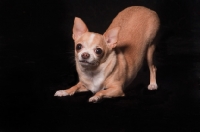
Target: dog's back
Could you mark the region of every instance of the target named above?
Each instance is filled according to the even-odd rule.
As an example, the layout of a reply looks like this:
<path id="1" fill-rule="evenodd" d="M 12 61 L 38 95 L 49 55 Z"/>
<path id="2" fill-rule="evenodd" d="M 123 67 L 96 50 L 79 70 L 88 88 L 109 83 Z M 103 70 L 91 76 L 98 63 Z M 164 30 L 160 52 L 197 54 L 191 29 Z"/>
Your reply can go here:
<path id="1" fill-rule="evenodd" d="M 118 26 L 121 27 L 120 30 L 118 38 L 117 47 L 123 52 L 125 60 L 127 63 L 127 76 L 128 82 L 132 80 L 136 75 L 142 64 L 143 59 L 146 54 L 146 51 L 148 47 L 152 44 L 152 42 L 156 35 L 156 33 L 159 27 L 159 19 L 156 13 L 153 11 L 147 8 L 140 6 L 133 6 L 127 8 L 119 13 L 116 17 L 112 22 L 108 29 L 108 30 Z"/>

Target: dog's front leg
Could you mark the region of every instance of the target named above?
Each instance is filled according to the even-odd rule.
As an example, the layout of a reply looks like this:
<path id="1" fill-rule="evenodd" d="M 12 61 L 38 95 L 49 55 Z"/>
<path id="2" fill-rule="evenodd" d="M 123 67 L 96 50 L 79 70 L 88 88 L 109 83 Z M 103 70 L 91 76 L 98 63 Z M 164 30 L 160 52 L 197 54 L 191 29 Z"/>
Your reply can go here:
<path id="1" fill-rule="evenodd" d="M 121 97 L 125 95 L 122 89 L 122 87 L 115 85 L 116 86 L 109 87 L 96 93 L 96 94 L 89 99 L 89 102 L 91 102 L 95 103 L 104 98 L 110 98 L 117 97 Z"/>
<path id="2" fill-rule="evenodd" d="M 72 87 L 68 89 L 64 90 L 60 90 L 56 91 L 57 92 L 53 95 L 56 96 L 60 96 L 58 97 L 65 96 L 71 96 L 75 94 L 73 93 L 80 92 L 84 92 L 89 90 L 87 89 L 83 86 L 81 82 L 80 82 L 78 83 Z"/>

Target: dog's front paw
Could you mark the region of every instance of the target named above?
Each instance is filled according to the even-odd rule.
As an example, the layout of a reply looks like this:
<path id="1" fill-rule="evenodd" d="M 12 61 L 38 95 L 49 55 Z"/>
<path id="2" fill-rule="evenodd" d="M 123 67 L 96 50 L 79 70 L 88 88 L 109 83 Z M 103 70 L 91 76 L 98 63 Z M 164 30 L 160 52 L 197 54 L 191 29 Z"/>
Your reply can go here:
<path id="1" fill-rule="evenodd" d="M 90 98 L 89 101 L 89 102 L 96 103 L 102 98 L 98 96 L 94 96 Z"/>
<path id="2" fill-rule="evenodd" d="M 56 91 L 57 92 L 53 95 L 56 96 L 60 97 L 65 96 L 69 96 L 70 94 L 65 90 L 60 90 Z"/>
<path id="3" fill-rule="evenodd" d="M 158 87 L 156 83 L 154 84 L 149 84 L 148 86 L 148 90 L 157 90 Z"/>

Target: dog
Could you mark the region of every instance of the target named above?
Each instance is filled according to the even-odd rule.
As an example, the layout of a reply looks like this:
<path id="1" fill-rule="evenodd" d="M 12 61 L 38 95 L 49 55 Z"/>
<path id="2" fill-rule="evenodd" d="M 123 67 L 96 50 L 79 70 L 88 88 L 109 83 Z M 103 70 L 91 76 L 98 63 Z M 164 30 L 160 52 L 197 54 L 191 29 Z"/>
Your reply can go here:
<path id="1" fill-rule="evenodd" d="M 156 81 L 156 68 L 153 62 L 153 55 L 155 48 L 155 40 L 159 26 L 159 19 L 157 13 L 145 7 L 141 6 L 132 6 L 125 9 L 118 14 L 114 19 L 109 27 L 103 35 L 89 31 L 85 23 L 79 18 L 75 16 L 73 28 L 73 33 L 72 37 L 75 43 L 75 55 L 76 67 L 79 77 L 79 82 L 74 86 L 68 89 L 64 90 L 57 90 L 54 96 L 72 96 L 74 93 L 79 92 L 90 91 L 95 94 L 90 98 L 89 97 L 89 102 L 95 103 L 99 101 L 104 98 L 108 98 L 119 97 L 125 96 L 124 91 L 127 86 L 131 83 L 136 76 L 142 65 L 145 55 L 147 58 L 148 65 L 150 72 L 150 83 L 148 86 L 148 90 L 156 90 L 158 87 Z"/>

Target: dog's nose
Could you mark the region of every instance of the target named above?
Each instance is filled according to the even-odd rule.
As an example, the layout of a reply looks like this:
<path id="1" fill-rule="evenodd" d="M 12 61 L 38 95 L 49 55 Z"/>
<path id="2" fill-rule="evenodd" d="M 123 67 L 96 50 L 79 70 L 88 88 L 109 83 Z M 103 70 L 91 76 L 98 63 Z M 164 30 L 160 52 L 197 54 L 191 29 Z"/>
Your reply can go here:
<path id="1" fill-rule="evenodd" d="M 88 59 L 90 56 L 90 54 L 85 52 L 83 53 L 82 53 L 81 57 L 84 59 Z"/>

